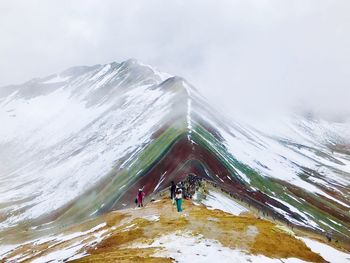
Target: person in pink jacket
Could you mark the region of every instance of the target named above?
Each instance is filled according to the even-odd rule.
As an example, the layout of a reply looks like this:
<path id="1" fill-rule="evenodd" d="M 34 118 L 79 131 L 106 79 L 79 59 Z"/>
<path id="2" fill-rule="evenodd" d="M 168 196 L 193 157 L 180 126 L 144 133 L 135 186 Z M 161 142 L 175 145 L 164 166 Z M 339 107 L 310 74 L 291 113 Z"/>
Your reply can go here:
<path id="1" fill-rule="evenodd" d="M 136 199 L 137 197 L 137 201 L 138 207 L 143 207 L 143 200 L 145 196 L 145 194 L 142 189 L 139 189 L 138 193 Z"/>

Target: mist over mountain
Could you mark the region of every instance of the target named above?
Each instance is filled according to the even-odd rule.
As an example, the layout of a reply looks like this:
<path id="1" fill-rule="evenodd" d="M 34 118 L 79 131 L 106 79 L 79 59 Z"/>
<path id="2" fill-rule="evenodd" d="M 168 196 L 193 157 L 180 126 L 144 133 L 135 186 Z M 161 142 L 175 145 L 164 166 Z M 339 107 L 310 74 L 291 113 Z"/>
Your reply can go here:
<path id="1" fill-rule="evenodd" d="M 254 209 L 262 216 L 268 216 L 290 226 L 322 236 L 331 231 L 333 236 L 343 244 L 348 244 L 350 218 L 348 212 L 350 205 L 349 187 L 350 165 L 349 122 L 330 120 L 316 114 L 288 114 L 278 119 L 254 121 L 222 114 L 209 104 L 196 88 L 183 78 L 165 73 L 134 59 L 125 61 L 99 65 L 72 67 L 60 73 L 33 79 L 22 84 L 2 87 L 0 97 L 0 156 L 1 160 L 0 173 L 0 241 L 7 247 L 20 247 L 31 240 L 41 239 L 87 221 L 103 217 L 116 210 L 131 209 L 134 205 L 134 195 L 141 187 L 149 198 L 155 198 L 170 186 L 171 181 L 183 181 L 190 175 L 200 178 L 220 189 L 240 204 L 242 211 Z M 214 203 L 226 211 L 225 199 L 213 191 Z"/>
<path id="2" fill-rule="evenodd" d="M 344 0 L 221 0 L 213 1 L 191 0 L 135 0 L 131 1 L 113 0 L 92 1 L 80 0 L 1 0 L 0 8 L 0 262 L 31 262 L 36 263 L 57 262 L 184 263 L 209 262 L 280 263 L 323 262 L 350 263 L 350 72 L 350 1 Z"/>
<path id="3" fill-rule="evenodd" d="M 0 44 L 0 86 L 23 82 L 33 77 L 38 77 L 61 71 L 73 65 L 83 65 L 106 64 L 112 61 L 122 61 L 133 57 L 175 75 L 182 76 L 199 89 L 211 104 L 232 116 L 247 115 L 252 118 L 258 115 L 267 118 L 298 108 L 332 116 L 349 115 L 348 99 L 350 95 L 348 72 L 350 61 L 349 48 L 350 44 L 349 19 L 348 12 L 350 3 L 346 1 L 306 1 L 298 0 L 276 1 L 257 1 L 223 0 L 212 2 L 194 0 L 190 2 L 178 0 L 165 4 L 159 0 L 146 1 L 138 0 L 128 4 L 122 1 L 105 0 L 103 4 L 92 1 L 51 1 L 45 4 L 40 1 L 28 2 L 14 0 L 0 2 L 0 28 L 3 40 Z"/>

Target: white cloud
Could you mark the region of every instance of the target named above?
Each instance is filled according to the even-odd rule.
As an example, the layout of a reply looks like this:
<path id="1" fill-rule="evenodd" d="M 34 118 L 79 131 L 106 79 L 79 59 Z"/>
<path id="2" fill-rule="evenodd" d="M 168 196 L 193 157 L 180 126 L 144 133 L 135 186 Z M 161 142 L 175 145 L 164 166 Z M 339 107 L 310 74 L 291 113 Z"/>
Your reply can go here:
<path id="1" fill-rule="evenodd" d="M 150 0 L 118 1 L 69 0 L 51 1 L 37 0 L 27 1 L 14 0 L 0 2 L 0 85 L 23 82 L 33 77 L 49 75 L 74 65 L 82 65 L 120 61 L 133 57 L 171 73 L 184 76 L 206 95 L 212 103 L 233 113 L 240 112 L 259 113 L 280 111 L 288 108 L 301 106 L 325 112 L 342 113 L 349 111 L 348 102 L 350 95 L 350 32 L 349 1 L 304 0 L 270 1 L 263 0 L 179 1 Z"/>

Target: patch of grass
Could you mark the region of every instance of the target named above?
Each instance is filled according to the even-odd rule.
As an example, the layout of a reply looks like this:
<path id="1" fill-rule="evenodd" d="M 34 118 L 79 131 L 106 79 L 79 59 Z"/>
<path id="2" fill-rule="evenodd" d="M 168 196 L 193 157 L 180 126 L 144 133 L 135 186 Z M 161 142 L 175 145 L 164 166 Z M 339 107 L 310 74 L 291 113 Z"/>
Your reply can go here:
<path id="1" fill-rule="evenodd" d="M 312 262 L 325 262 L 325 260 L 319 255 L 313 252 L 301 241 L 297 239 L 293 236 L 281 230 L 274 228 L 274 224 L 266 221 L 262 222 L 257 222 L 256 227 L 258 228 L 259 232 L 251 246 L 250 250 L 252 254 L 262 254 L 268 257 L 273 258 L 288 258 L 293 257 Z"/>
<path id="2" fill-rule="evenodd" d="M 207 218 L 216 218 L 216 220 L 206 224 L 206 227 L 202 228 L 198 232 L 206 237 L 215 239 L 225 246 L 236 249 L 242 249 L 248 251 L 252 254 L 260 255 L 264 255 L 271 258 L 288 258 L 292 257 L 301 259 L 306 261 L 317 262 L 325 262 L 322 257 L 312 251 L 300 240 L 284 231 L 278 229 L 272 222 L 252 217 L 236 216 L 217 210 L 210 210 L 203 208 L 194 208 L 190 215 L 194 217 L 194 221 L 203 222 Z M 250 227 L 257 230 L 256 235 L 249 235 L 248 229 Z"/>

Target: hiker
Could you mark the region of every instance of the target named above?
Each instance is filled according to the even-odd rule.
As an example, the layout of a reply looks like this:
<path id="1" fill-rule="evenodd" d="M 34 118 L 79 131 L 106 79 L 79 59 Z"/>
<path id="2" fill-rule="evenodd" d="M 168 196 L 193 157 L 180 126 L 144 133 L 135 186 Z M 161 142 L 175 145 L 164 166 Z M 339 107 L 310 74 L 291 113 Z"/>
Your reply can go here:
<path id="1" fill-rule="evenodd" d="M 183 197 L 187 196 L 186 195 L 185 190 L 184 183 L 180 181 L 177 185 L 177 188 L 180 189 L 181 189 Z"/>
<path id="2" fill-rule="evenodd" d="M 144 194 L 143 189 L 140 188 L 139 190 L 136 198 L 137 200 L 138 207 L 143 207 L 143 200 L 145 196 L 145 192 Z"/>
<path id="3" fill-rule="evenodd" d="M 180 188 L 179 187 L 176 191 L 175 197 L 177 209 L 178 212 L 182 212 L 182 189 Z"/>
<path id="4" fill-rule="evenodd" d="M 171 191 L 171 199 L 174 205 L 175 202 L 175 199 L 176 185 L 173 180 L 171 183 L 170 193 Z"/>

